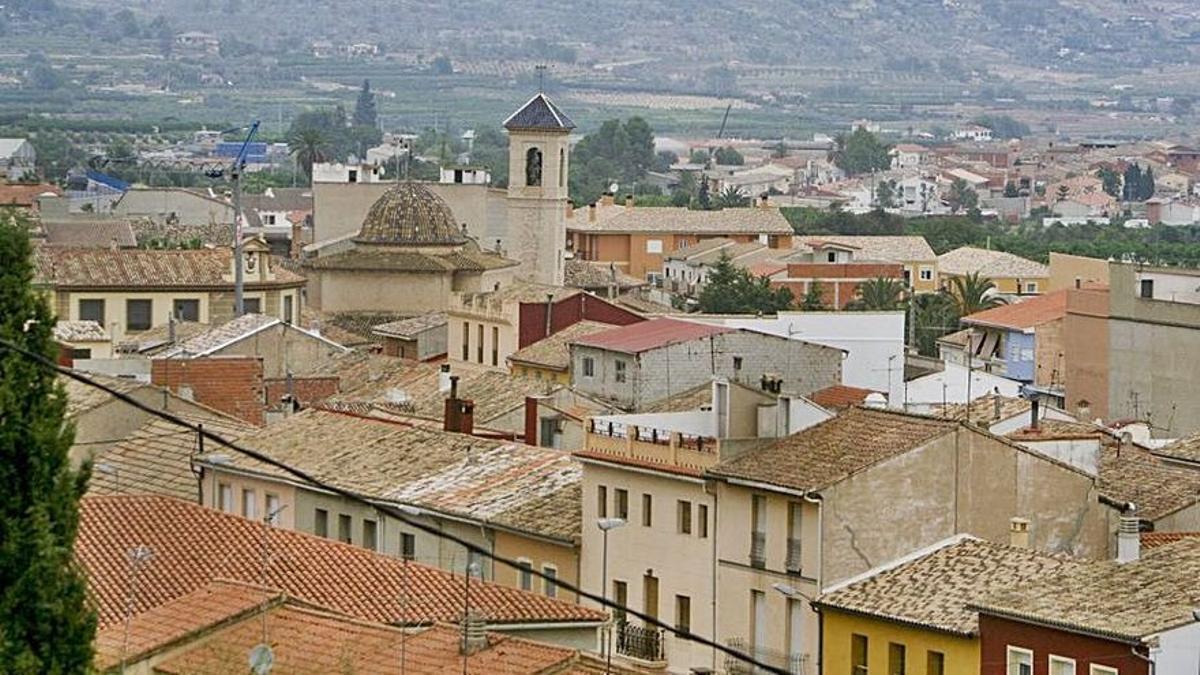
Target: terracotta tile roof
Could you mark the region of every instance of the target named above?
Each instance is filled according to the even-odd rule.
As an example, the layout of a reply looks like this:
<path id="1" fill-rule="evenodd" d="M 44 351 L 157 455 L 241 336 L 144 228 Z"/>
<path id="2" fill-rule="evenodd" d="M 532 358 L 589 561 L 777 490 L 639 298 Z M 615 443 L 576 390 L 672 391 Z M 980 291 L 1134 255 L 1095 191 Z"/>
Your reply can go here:
<path id="1" fill-rule="evenodd" d="M 969 408 L 970 422 L 977 424 L 987 426 L 997 421 L 1007 419 L 1017 415 L 1029 412 L 1031 408 L 1031 404 L 1029 400 L 1017 397 L 1011 397 L 990 393 L 971 401 Z M 950 419 L 963 420 L 967 418 L 968 406 L 964 403 L 956 403 L 944 405 L 938 404 L 932 406 L 934 415 Z M 999 415 L 997 415 L 997 403 L 999 403 Z"/>
<path id="2" fill-rule="evenodd" d="M 143 356 L 153 356 L 169 349 L 175 344 L 210 330 L 212 326 L 206 323 L 182 321 L 174 324 L 175 343 L 172 343 L 170 338 L 171 328 L 169 324 L 161 324 L 150 329 L 139 333 L 135 336 L 129 336 L 121 342 L 122 348 L 129 346 Z"/>
<path id="3" fill-rule="evenodd" d="M 47 192 L 57 195 L 62 195 L 62 190 L 56 186 L 48 184 L 0 184 L 0 207 L 7 206 L 30 207 L 34 206 L 38 197 Z"/>
<path id="4" fill-rule="evenodd" d="M 566 452 L 511 442 L 492 440 L 374 418 L 313 409 L 241 438 L 239 442 L 333 485 L 385 502 L 413 504 L 428 509 L 568 541 L 580 534 L 579 467 Z M 297 480 L 293 475 L 246 457 L 216 450 L 229 458 L 228 465 L 269 477 Z"/>
<path id="5" fill-rule="evenodd" d="M 285 330 L 292 331 L 322 343 L 330 353 L 344 353 L 346 348 L 319 334 L 313 333 L 293 325 L 287 325 L 280 319 L 266 315 L 251 313 L 238 317 L 178 342 L 176 346 L 163 352 L 160 358 L 188 358 L 208 356 L 234 344 L 275 326 L 284 326 Z"/>
<path id="6" fill-rule="evenodd" d="M 1144 532 L 1140 534 L 1141 545 L 1143 549 L 1153 548 L 1170 544 L 1185 538 L 1200 538 L 1200 532 Z"/>
<path id="7" fill-rule="evenodd" d="M 1067 290 L 1064 289 L 975 313 L 962 318 L 962 324 L 1022 331 L 1027 331 L 1046 323 L 1064 318 L 1066 314 L 1067 300 Z"/>
<path id="8" fill-rule="evenodd" d="M 719 464 L 707 472 L 713 476 L 757 481 L 798 490 L 816 490 L 835 483 L 876 463 L 908 451 L 936 438 L 952 432 L 959 422 L 882 410 L 854 407 L 835 417 Z"/>
<path id="9" fill-rule="evenodd" d="M 565 372 L 569 369 L 570 361 L 569 344 L 583 337 L 612 329 L 613 325 L 584 320 L 576 323 L 550 336 L 518 350 L 508 357 L 510 361 Z"/>
<path id="10" fill-rule="evenodd" d="M 640 296 L 637 290 L 632 290 L 620 294 L 616 300 L 617 304 L 642 314 L 680 314 L 683 312 L 675 308 L 668 304 L 660 303 Z"/>
<path id="11" fill-rule="evenodd" d="M 1137 507 L 1137 514 L 1141 519 L 1156 520 L 1194 503 L 1200 498 L 1200 470 L 1173 465 L 1145 449 L 1135 445 L 1120 446 L 1117 440 L 1109 436 L 1102 445 L 1098 487 L 1103 494 L 1118 501 L 1134 503 Z"/>
<path id="12" fill-rule="evenodd" d="M 712 402 L 712 382 L 706 382 L 658 401 L 641 408 L 641 413 L 686 412 L 700 410 L 704 408 L 711 408 Z"/>
<path id="13" fill-rule="evenodd" d="M 459 272 L 478 272 L 517 266 L 519 262 L 507 259 L 493 253 L 465 251 L 449 252 L 437 254 L 417 251 L 389 248 L 376 249 L 363 247 L 304 260 L 302 267 L 320 270 L 369 270 L 448 273 Z"/>
<path id="14" fill-rule="evenodd" d="M 133 608 L 138 614 L 202 588 L 217 578 L 258 584 L 262 570 L 263 524 L 175 499 L 157 496 L 86 497 L 82 500 L 80 529 L 75 555 L 84 571 L 102 628 L 123 621 L 128 596 L 128 552 L 138 545 L 148 546 L 153 556 L 139 572 L 139 589 Z M 438 569 L 389 557 L 358 547 L 294 531 L 276 530 L 270 531 L 272 562 L 267 568 L 266 583 L 287 593 L 364 620 L 391 623 L 403 619 L 409 622 L 457 621 L 461 616 L 464 587 L 462 578 Z M 604 614 L 595 610 L 488 582 L 472 582 L 471 603 L 491 624 L 548 623 L 604 620 Z"/>
<path id="15" fill-rule="evenodd" d="M 994 279 L 1006 278 L 1037 279 L 1049 278 L 1049 271 L 1045 265 L 1005 252 L 988 250 L 971 247 L 961 247 L 938 256 L 939 273 L 958 276 L 963 276 L 977 272 L 983 277 Z"/>
<path id="16" fill-rule="evenodd" d="M 730 328 L 668 318 L 658 318 L 597 333 L 576 340 L 575 344 L 631 354 L 635 354 L 675 344 L 736 331 Z"/>
<path id="17" fill-rule="evenodd" d="M 845 385 L 833 385 L 812 393 L 806 398 L 822 407 L 833 410 L 845 408 L 863 403 L 873 390 Z"/>
<path id="18" fill-rule="evenodd" d="M 978 614 L 967 606 L 985 598 L 994 591 L 1021 586 L 1082 564 L 1066 556 L 996 544 L 967 536 L 959 535 L 881 569 L 868 572 L 841 584 L 819 598 L 820 605 L 840 610 L 966 636 L 978 636 Z"/>
<path id="19" fill-rule="evenodd" d="M 1177 440 L 1156 451 L 1156 453 L 1165 456 L 1196 462 L 1200 462 L 1200 434 L 1195 434 Z"/>
<path id="20" fill-rule="evenodd" d="M 494 290 L 463 294 L 463 308 L 470 310 L 472 302 L 488 304 L 495 302 L 504 303 L 510 302 L 521 303 L 545 303 L 549 294 L 556 301 L 564 300 L 582 293 L 583 289 L 549 285 L 529 281 L 520 280 L 501 286 L 498 290 Z"/>
<path id="21" fill-rule="evenodd" d="M 58 379 L 64 386 L 67 397 L 67 417 L 72 418 L 90 411 L 114 400 L 113 396 L 101 390 L 65 376 L 60 375 Z M 146 383 L 127 378 L 121 378 L 89 373 L 90 378 L 104 384 L 121 393 L 129 394 L 141 388 L 153 386 Z"/>
<path id="22" fill-rule="evenodd" d="M 899 262 L 925 262 L 936 263 L 938 257 L 923 236 L 890 236 L 886 235 L 874 236 L 830 236 L 822 235 L 818 237 L 806 237 L 803 241 L 808 244 L 815 241 L 830 242 L 850 246 L 859 250 L 854 257 L 868 260 Z"/>
<path id="23" fill-rule="evenodd" d="M 431 312 L 420 316 L 385 323 L 374 326 L 371 330 L 373 334 L 385 337 L 393 337 L 405 339 L 413 339 L 425 331 L 446 326 L 447 322 L 446 312 Z"/>
<path id="24" fill-rule="evenodd" d="M 65 343 L 80 342 L 89 342 L 110 341 L 110 336 L 100 324 L 94 321 L 60 321 L 56 322 L 53 331 L 54 339 Z"/>
<path id="25" fill-rule="evenodd" d="M 1195 622 L 1192 612 L 1200 603 L 1200 588 L 1195 584 L 1200 572 L 1200 538 L 1185 538 L 1176 542 L 1144 551 L 1139 560 L 1123 564 L 1113 561 L 1097 562 L 1068 569 L 1060 574 L 995 593 L 978 603 L 983 612 L 1123 641 L 1138 642 L 1161 631 Z"/>
<path id="26" fill-rule="evenodd" d="M 45 237 L 45 244 L 53 246 L 108 248 L 114 246 L 121 248 L 133 248 L 138 245 L 132 226 L 127 222 L 102 221 L 98 222 L 43 222 L 41 226 Z"/>
<path id="27" fill-rule="evenodd" d="M 340 380 L 341 396 L 346 397 L 353 394 L 353 398 L 344 400 L 367 401 L 385 398 L 388 393 L 413 381 L 430 377 L 436 382 L 439 366 L 431 363 L 418 362 L 364 351 L 346 353 L 317 366 L 312 375 L 337 376 Z"/>
<path id="28" fill-rule="evenodd" d="M 198 435 L 189 429 L 154 416 L 123 440 L 93 456 L 93 471 L 88 486 L 88 495 L 141 494 L 154 494 L 194 501 L 197 495 L 197 478 L 192 471 L 191 460 L 199 451 Z M 171 411 L 191 424 L 203 424 L 206 430 L 216 433 L 229 440 L 235 440 L 258 428 L 215 411 L 205 414 L 193 412 Z"/>
<path id="29" fill-rule="evenodd" d="M 611 263 L 594 262 L 579 260 L 567 260 L 564 265 L 564 286 L 593 290 L 608 289 L 614 282 L 614 270 L 615 272 L 615 283 L 619 290 L 623 290 L 647 286 L 647 281 L 628 275 Z"/>
<path id="30" fill-rule="evenodd" d="M 231 275 L 231 248 L 184 250 L 108 249 L 38 246 L 34 248 L 35 283 L 54 287 L 77 288 L 232 288 L 234 282 L 225 278 Z M 303 285 L 304 278 L 277 265 L 273 268 L 277 279 L 268 282 L 246 281 L 247 288 Z"/>
<path id="31" fill-rule="evenodd" d="M 630 209 L 622 207 L 619 211 L 605 218 L 590 221 L 586 218 L 576 218 L 568 223 L 568 230 L 584 232 L 643 233 L 730 234 L 760 234 L 793 235 L 793 229 L 778 209 L 750 207 L 708 211 L 669 207 L 638 207 Z"/>
<path id="32" fill-rule="evenodd" d="M 702 240 L 694 244 L 681 246 L 665 256 L 663 260 L 672 261 L 678 260 L 685 261 L 712 253 L 718 253 L 722 250 L 732 247 L 736 242 L 732 239 L 721 237 L 715 237 Z"/>

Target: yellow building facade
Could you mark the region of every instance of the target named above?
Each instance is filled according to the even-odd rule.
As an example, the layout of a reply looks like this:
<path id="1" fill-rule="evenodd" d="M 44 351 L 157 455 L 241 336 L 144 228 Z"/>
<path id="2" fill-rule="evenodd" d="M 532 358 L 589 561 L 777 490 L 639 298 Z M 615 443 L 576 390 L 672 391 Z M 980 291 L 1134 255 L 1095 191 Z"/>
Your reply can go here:
<path id="1" fill-rule="evenodd" d="M 824 607 L 821 611 L 822 633 L 822 672 L 832 675 L 854 675 L 861 672 L 872 673 L 902 672 L 906 675 L 977 675 L 980 671 L 980 648 L 978 639 L 922 627 Z M 903 653 L 903 671 L 894 669 L 896 658 Z M 865 670 L 855 668 L 866 665 Z"/>

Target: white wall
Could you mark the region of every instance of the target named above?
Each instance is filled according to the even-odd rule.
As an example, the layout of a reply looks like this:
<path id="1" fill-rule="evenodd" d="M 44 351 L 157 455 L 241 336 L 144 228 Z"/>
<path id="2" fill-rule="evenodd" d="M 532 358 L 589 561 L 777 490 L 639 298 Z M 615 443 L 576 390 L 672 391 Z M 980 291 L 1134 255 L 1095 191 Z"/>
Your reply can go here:
<path id="1" fill-rule="evenodd" d="M 772 317 L 686 315 L 678 318 L 739 328 L 746 328 L 795 339 L 843 349 L 848 352 L 842 363 L 842 378 L 843 384 L 889 393 L 888 400 L 899 402 L 903 397 L 903 385 L 905 312 L 782 312 Z M 889 390 L 889 365 L 891 373 Z"/>
<path id="2" fill-rule="evenodd" d="M 1154 672 L 1163 674 L 1186 673 L 1200 673 L 1200 623 L 1191 623 L 1160 634 L 1159 649 L 1150 650 L 1155 663 Z"/>
<path id="3" fill-rule="evenodd" d="M 907 384 L 907 408 L 910 412 L 925 413 L 932 412 L 932 407 L 944 403 L 967 403 L 967 368 L 946 362 L 945 370 L 912 380 Z M 1018 397 L 1021 383 L 977 370 L 971 371 L 970 400 L 975 400 L 998 389 L 1001 396 Z M 905 395 L 902 390 L 901 398 L 892 400 L 899 406 Z"/>
<path id="4" fill-rule="evenodd" d="M 1054 439 L 1033 441 L 1027 440 L 1017 440 L 1019 444 L 1044 455 L 1054 458 L 1071 465 L 1094 476 L 1098 475 L 1100 454 L 1100 442 L 1099 438 L 1086 439 L 1078 438 L 1076 439 Z"/>

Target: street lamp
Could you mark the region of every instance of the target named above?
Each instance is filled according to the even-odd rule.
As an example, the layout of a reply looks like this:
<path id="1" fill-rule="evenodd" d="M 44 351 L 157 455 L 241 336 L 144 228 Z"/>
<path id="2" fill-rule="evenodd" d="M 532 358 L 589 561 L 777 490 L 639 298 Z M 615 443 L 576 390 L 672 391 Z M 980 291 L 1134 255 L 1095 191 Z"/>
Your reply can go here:
<path id="1" fill-rule="evenodd" d="M 607 602 L 607 581 L 608 569 L 607 565 L 608 555 L 608 535 L 610 530 L 617 529 L 626 525 L 626 520 L 619 518 L 602 518 L 597 520 L 597 526 L 601 530 L 603 538 L 602 553 L 602 598 Z M 611 655 L 612 651 L 611 626 L 606 626 L 604 646 L 606 662 L 605 674 L 611 673 Z"/>

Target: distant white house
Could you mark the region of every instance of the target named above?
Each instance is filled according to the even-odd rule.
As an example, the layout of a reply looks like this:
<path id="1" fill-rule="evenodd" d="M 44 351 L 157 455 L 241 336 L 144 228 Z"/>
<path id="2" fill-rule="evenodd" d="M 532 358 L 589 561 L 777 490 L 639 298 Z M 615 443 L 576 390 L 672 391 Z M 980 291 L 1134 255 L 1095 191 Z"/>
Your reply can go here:
<path id="1" fill-rule="evenodd" d="M 312 183 L 373 183 L 383 181 L 384 169 L 379 165 L 367 163 L 353 163 L 345 164 L 340 163 L 314 163 L 312 169 Z"/>
<path id="2" fill-rule="evenodd" d="M 36 168 L 36 151 L 34 147 L 26 138 L 0 138 L 0 175 L 11 181 L 19 181 L 26 173 L 33 174 Z"/>
<path id="3" fill-rule="evenodd" d="M 911 412 L 922 413 L 932 413 L 936 407 L 947 404 L 961 404 L 995 393 L 1008 397 L 1018 397 L 1022 383 L 976 369 L 968 370 L 965 366 L 950 362 L 944 362 L 944 370 L 914 379 L 909 381 L 901 393 L 906 409 Z"/>
<path id="4" fill-rule="evenodd" d="M 959 127 L 954 132 L 952 137 L 956 140 L 967 140 L 977 142 L 987 142 L 993 140 L 993 133 L 991 129 L 977 124 L 969 124 Z"/>
<path id="5" fill-rule="evenodd" d="M 898 144 L 891 150 L 892 164 L 892 169 L 915 169 L 926 164 L 930 154 L 929 148 L 920 145 L 912 144 Z"/>

